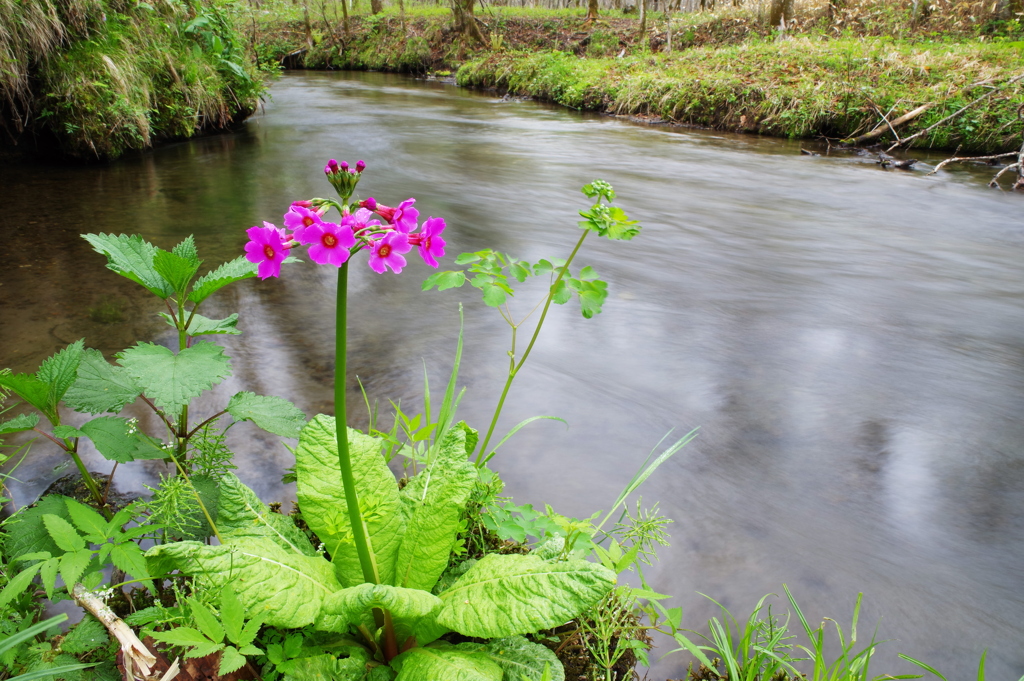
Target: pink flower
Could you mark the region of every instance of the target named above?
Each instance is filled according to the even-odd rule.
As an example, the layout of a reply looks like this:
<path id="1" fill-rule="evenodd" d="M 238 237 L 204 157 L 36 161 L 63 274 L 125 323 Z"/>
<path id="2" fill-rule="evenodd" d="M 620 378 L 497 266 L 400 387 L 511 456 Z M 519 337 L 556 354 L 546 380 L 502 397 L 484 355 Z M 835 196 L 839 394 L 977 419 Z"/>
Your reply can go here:
<path id="1" fill-rule="evenodd" d="M 349 258 L 350 253 L 348 249 L 356 245 L 356 240 L 350 227 L 322 221 L 306 228 L 304 232 L 304 236 L 310 245 L 309 252 L 310 259 L 319 264 L 329 264 L 339 267 Z"/>
<path id="2" fill-rule="evenodd" d="M 284 242 L 284 230 L 279 229 L 269 222 L 264 222 L 264 227 L 251 227 L 246 232 L 251 240 L 245 245 L 246 259 L 253 263 L 258 263 L 257 274 L 260 279 L 279 276 L 281 264 L 287 256 L 288 251 Z"/>
<path id="3" fill-rule="evenodd" d="M 400 203 L 398 207 L 390 207 L 377 203 L 374 211 L 397 229 L 399 232 L 408 233 L 416 228 L 419 214 L 417 209 L 412 207 L 415 202 L 415 198 L 410 198 Z"/>
<path id="4" fill-rule="evenodd" d="M 320 215 L 315 211 L 303 206 L 298 203 L 293 203 L 283 218 L 284 225 L 289 229 L 293 231 L 293 238 L 303 244 L 313 242 L 307 240 L 306 231 L 311 226 L 322 223 Z"/>
<path id="5" fill-rule="evenodd" d="M 368 263 L 371 269 L 379 273 L 386 272 L 386 266 L 391 268 L 395 273 L 399 273 L 406 264 L 405 258 L 400 255 L 409 251 L 412 247 L 409 242 L 409 238 L 407 234 L 399 232 L 390 232 L 372 244 L 372 251 Z"/>
<path id="6" fill-rule="evenodd" d="M 365 208 L 361 208 L 353 214 L 343 216 L 341 224 L 351 228 L 354 233 L 358 235 L 362 231 L 374 227 L 381 227 L 379 220 L 371 220 L 373 213 L 369 210 Z"/>
<path id="7" fill-rule="evenodd" d="M 439 265 L 437 259 L 445 256 L 444 248 L 447 243 L 439 236 L 446 227 L 445 221 L 441 218 L 428 217 L 423 224 L 421 232 L 409 235 L 409 243 L 418 247 L 421 256 L 428 265 L 435 268 Z"/>

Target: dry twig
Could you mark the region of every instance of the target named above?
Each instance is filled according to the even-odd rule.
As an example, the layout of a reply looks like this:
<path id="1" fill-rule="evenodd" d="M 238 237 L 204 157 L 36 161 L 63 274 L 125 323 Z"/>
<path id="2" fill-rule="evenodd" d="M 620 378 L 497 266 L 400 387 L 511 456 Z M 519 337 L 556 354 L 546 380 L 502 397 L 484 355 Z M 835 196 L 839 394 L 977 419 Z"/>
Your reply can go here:
<path id="1" fill-rule="evenodd" d="M 80 584 L 75 584 L 72 592 L 76 602 L 87 610 L 108 629 L 111 635 L 115 637 L 120 644 L 127 678 L 148 681 L 168 681 L 177 675 L 177 664 L 172 665 L 168 673 L 158 677 L 152 673 L 157 660 L 153 654 L 138 638 L 131 628 L 112 611 L 103 601 Z"/>

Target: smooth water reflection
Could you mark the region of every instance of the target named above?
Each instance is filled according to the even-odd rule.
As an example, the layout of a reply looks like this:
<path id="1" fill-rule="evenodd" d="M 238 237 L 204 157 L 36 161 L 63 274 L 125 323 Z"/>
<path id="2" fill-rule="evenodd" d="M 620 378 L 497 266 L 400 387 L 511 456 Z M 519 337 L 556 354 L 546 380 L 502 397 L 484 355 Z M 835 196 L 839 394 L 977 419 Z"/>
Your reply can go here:
<path id="1" fill-rule="evenodd" d="M 743 617 L 762 595 L 788 584 L 812 621 L 831 615 L 847 627 L 856 593 L 864 592 L 860 639 L 879 621 L 877 639 L 890 639 L 876 657 L 875 673 L 910 671 L 896 651 L 928 661 L 952 679 L 968 677 L 987 646 L 989 679 L 1017 679 L 1024 671 L 1024 420 L 1024 237 L 1021 197 L 986 190 L 987 173 L 960 171 L 937 177 L 881 170 L 864 160 L 800 157 L 796 143 L 652 128 L 377 74 L 289 74 L 273 86 L 274 99 L 243 133 L 180 144 L 102 168 L 0 168 L 0 316 L 0 365 L 27 372 L 60 346 L 79 337 L 111 354 L 138 337 L 172 343 L 156 304 L 103 266 L 78 234 L 86 231 L 139 232 L 166 248 L 192 233 L 210 265 L 240 254 L 246 226 L 279 219 L 290 200 L 331 192 L 319 171 L 328 156 L 371 164 L 359 192 L 389 202 L 416 195 L 421 214 L 445 216 L 451 253 L 491 246 L 528 259 L 565 255 L 575 241 L 579 186 L 598 176 L 614 183 L 624 208 L 646 226 L 640 237 L 628 244 L 589 239 L 579 264 L 592 264 L 612 286 L 605 312 L 589 322 L 570 309 L 557 309 L 507 402 L 500 431 L 533 414 L 557 414 L 572 426 L 542 421 L 523 430 L 494 459 L 517 502 L 552 503 L 563 513 L 583 516 L 607 505 L 664 434 L 701 427 L 699 437 L 646 483 L 643 497 L 674 519 L 672 544 L 648 576 L 660 591 L 676 594 L 690 628 L 717 612 L 695 592 L 708 593 Z M 439 390 L 455 349 L 459 302 L 466 304 L 463 419 L 483 429 L 500 390 L 509 334 L 495 312 L 480 305 L 473 290 L 419 293 L 427 268 L 417 263 L 400 276 L 378 276 L 360 263 L 352 272 L 350 374 L 361 377 L 371 397 L 419 405 L 423 362 Z M 280 281 L 249 281 L 213 298 L 204 314 L 239 312 L 245 335 L 225 340 L 235 373 L 195 413 L 201 419 L 239 389 L 282 395 L 311 415 L 331 407 L 333 272 L 307 264 L 289 268 Z M 242 477 L 266 497 L 292 499 L 295 489 L 278 481 L 291 456 L 276 439 L 244 424 L 231 431 Z M 18 474 L 36 493 L 58 475 L 59 454 L 40 444 Z M 162 468 L 149 462 L 117 471 L 122 487 L 153 483 Z M 684 677 L 684 657 L 675 654 L 659 663 L 650 678 Z M 114 307 L 124 321 L 103 324 L 97 311 Z"/>

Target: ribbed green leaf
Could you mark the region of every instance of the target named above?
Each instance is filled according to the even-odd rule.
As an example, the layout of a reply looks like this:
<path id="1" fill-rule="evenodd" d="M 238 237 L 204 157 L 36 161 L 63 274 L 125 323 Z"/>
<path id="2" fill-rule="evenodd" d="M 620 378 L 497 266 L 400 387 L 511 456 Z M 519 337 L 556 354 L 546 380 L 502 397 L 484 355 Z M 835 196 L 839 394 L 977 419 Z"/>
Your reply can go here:
<path id="1" fill-rule="evenodd" d="M 447 566 L 460 529 L 460 519 L 477 478 L 476 469 L 466 458 L 465 430 L 453 427 L 445 436 L 433 461 L 411 480 L 401 493 L 402 509 L 406 519 L 406 530 L 396 558 L 395 584 L 413 589 L 431 590 Z"/>
<path id="2" fill-rule="evenodd" d="M 107 538 L 107 521 L 95 510 L 73 499 L 67 498 L 66 503 L 70 517 L 75 526 L 92 542 L 98 543 Z"/>
<path id="3" fill-rule="evenodd" d="M 138 235 L 116 235 L 100 233 L 82 235 L 93 247 L 98 252 L 108 257 L 107 268 L 140 284 L 160 298 L 165 299 L 174 292 L 173 288 L 157 271 L 154 266 L 154 257 L 158 249 Z"/>
<path id="4" fill-rule="evenodd" d="M 36 575 L 39 571 L 42 564 L 37 563 L 26 568 L 13 577 L 0 593 L 0 608 L 6 607 L 8 603 L 23 593 L 31 584 Z"/>
<path id="5" fill-rule="evenodd" d="M 244 621 L 244 610 L 230 582 L 222 586 L 220 614 L 226 636 L 229 641 L 237 646 L 242 645 L 241 638 Z"/>
<path id="6" fill-rule="evenodd" d="M 167 281 L 178 296 L 183 297 L 192 278 L 197 272 L 199 265 L 198 260 L 183 257 L 175 253 L 156 249 L 153 260 L 153 266 L 157 273 Z"/>
<path id="7" fill-rule="evenodd" d="M 35 414 L 23 414 L 11 419 L 0 423 L 0 436 L 32 429 L 39 423 L 39 416 Z"/>
<path id="8" fill-rule="evenodd" d="M 549 681 L 564 681 L 565 677 L 563 666 L 553 651 L 543 645 L 531 642 L 520 636 L 495 640 L 481 646 L 480 650 L 488 656 L 504 670 L 504 679 L 513 679 L 517 681 L 543 681 L 545 666 L 549 669 Z"/>
<path id="9" fill-rule="evenodd" d="M 229 414 L 237 421 L 250 420 L 264 430 L 284 437 L 297 438 L 306 421 L 306 415 L 286 399 L 273 396 L 262 396 L 249 392 L 239 392 L 232 397 L 226 408 Z"/>
<path id="10" fill-rule="evenodd" d="M 123 367 L 109 364 L 100 351 L 93 349 L 86 349 L 83 353 L 77 372 L 77 380 L 64 395 L 64 401 L 67 406 L 79 412 L 94 414 L 109 412 L 118 413 L 126 405 L 134 401 L 141 391 Z"/>
<path id="11" fill-rule="evenodd" d="M 192 617 L 202 633 L 212 641 L 218 643 L 223 642 L 225 635 L 224 628 L 216 615 L 212 612 L 208 606 L 190 600 Z"/>
<path id="12" fill-rule="evenodd" d="M 172 253 L 184 259 L 198 267 L 203 261 L 198 258 L 198 254 L 193 235 L 190 235 L 172 249 Z"/>
<path id="13" fill-rule="evenodd" d="M 198 314 L 191 315 L 191 321 L 187 330 L 188 336 L 215 335 L 219 334 L 236 335 L 240 335 L 241 331 L 237 329 L 238 317 L 238 313 L 234 313 L 228 317 L 223 319 L 211 319 Z"/>
<path id="14" fill-rule="evenodd" d="M 177 627 L 167 631 L 155 632 L 150 633 L 153 639 L 181 647 L 190 647 L 210 643 L 209 639 L 200 631 L 189 627 Z"/>
<path id="15" fill-rule="evenodd" d="M 228 646 L 223 650 L 218 672 L 222 677 L 242 667 L 246 662 L 245 658 L 238 650 L 230 646 Z"/>
<path id="16" fill-rule="evenodd" d="M 56 494 L 44 496 L 34 506 L 23 508 L 6 523 L 7 536 L 3 552 L 12 561 L 23 555 L 42 552 L 53 554 L 63 553 L 50 536 L 43 521 L 43 516 L 48 514 L 57 515 L 70 521 L 70 515 L 66 503 L 67 497 Z"/>
<path id="17" fill-rule="evenodd" d="M 85 541 L 68 521 L 63 518 L 53 514 L 45 514 L 42 518 L 44 524 L 51 537 L 59 548 L 65 552 L 72 551 L 79 551 L 85 548 Z"/>
<path id="18" fill-rule="evenodd" d="M 445 604 L 437 616 L 438 622 L 467 636 L 497 638 L 533 632 L 563 624 L 602 598 L 616 584 L 615 574 L 602 566 L 581 560 L 550 563 L 534 556 L 488 554 L 440 596 Z"/>
<path id="19" fill-rule="evenodd" d="M 303 532 L 297 528 L 291 518 L 273 512 L 259 499 L 255 493 L 232 474 L 226 474 L 219 480 L 220 496 L 218 501 L 216 522 L 222 538 L 226 541 L 235 541 L 246 537 L 265 538 L 272 540 L 285 550 L 293 553 L 310 556 L 317 556 L 316 552 Z"/>
<path id="20" fill-rule="evenodd" d="M 365 660 L 355 658 L 349 658 L 339 659 L 332 655 L 316 655 L 292 660 L 283 665 L 283 669 L 286 673 L 282 681 L 363 681 L 367 673 Z"/>
<path id="21" fill-rule="evenodd" d="M 81 577 L 89 565 L 93 557 L 93 551 L 86 549 L 79 551 L 66 553 L 60 558 L 59 569 L 60 573 L 63 580 L 66 585 L 74 585 Z"/>
<path id="22" fill-rule="evenodd" d="M 442 644 L 434 644 L 430 646 L 414 648 L 400 655 L 392 661 L 392 666 L 398 670 L 397 681 L 502 681 L 504 671 L 487 655 L 477 650 Z"/>
<path id="23" fill-rule="evenodd" d="M 144 555 L 138 545 L 131 541 L 127 541 L 123 543 L 115 544 L 110 551 L 110 557 L 115 566 L 135 579 L 148 580 L 143 583 L 155 593 L 152 583 L 148 581 L 150 577 Z"/>
<path id="24" fill-rule="evenodd" d="M 288 628 L 299 628 L 314 622 L 320 614 L 324 598 L 341 589 L 330 563 L 321 558 L 302 556 L 285 550 L 271 540 L 263 538 L 245 538 L 220 546 L 210 546 L 197 542 L 179 542 L 153 547 L 145 554 L 154 573 L 161 574 L 170 569 L 178 569 L 184 574 L 205 576 L 216 589 L 231 581 L 240 600 L 250 614 L 265 613 L 267 625 Z"/>
<path id="25" fill-rule="evenodd" d="M 110 638 L 105 627 L 92 616 L 87 614 L 68 634 L 63 640 L 60 645 L 62 651 L 67 653 L 80 654 L 92 651 L 105 645 L 109 642 Z"/>
<path id="26" fill-rule="evenodd" d="M 389 585 L 365 583 L 354 587 L 343 589 L 329 596 L 324 602 L 324 612 L 338 616 L 353 624 L 358 624 L 374 608 L 389 610 L 394 618 L 402 618 L 419 619 L 431 615 L 442 607 L 442 600 L 428 592 L 415 589 L 408 589 Z"/>
<path id="27" fill-rule="evenodd" d="M 153 439 L 138 431 L 137 427 L 124 418 L 112 416 L 101 416 L 82 425 L 79 430 L 89 437 L 101 455 L 108 460 L 124 463 L 136 460 L 164 458 L 166 454 Z"/>
<path id="28" fill-rule="evenodd" d="M 212 343 L 201 342 L 176 354 L 172 353 L 168 348 L 151 343 L 140 343 L 118 354 L 119 362 L 142 390 L 149 397 L 161 408 L 168 412 L 175 413 L 197 396 L 231 374 L 230 364 L 221 347 Z"/>
<path id="29" fill-rule="evenodd" d="M 0 372 L 0 387 L 12 392 L 45 414 L 52 423 L 57 421 L 55 409 L 52 409 L 49 403 L 49 397 L 50 385 L 33 375 L 4 373 Z"/>
<path id="30" fill-rule="evenodd" d="M 197 280 L 193 285 L 192 290 L 187 299 L 196 304 L 200 303 L 219 289 L 231 283 L 256 276 L 257 270 L 257 265 L 248 261 L 244 255 L 225 263 Z"/>
<path id="31" fill-rule="evenodd" d="M 52 432 L 53 436 L 60 439 L 71 439 L 77 437 L 87 437 L 84 433 L 75 427 L 63 425 L 53 427 Z"/>
<path id="32" fill-rule="evenodd" d="M 325 544 L 336 566 L 339 581 L 346 587 L 364 582 L 354 543 L 339 469 L 334 418 L 319 414 L 303 428 L 296 453 L 297 497 L 307 523 Z M 368 528 L 382 583 L 393 583 L 395 558 L 400 544 L 403 527 L 398 489 L 393 476 L 380 453 L 380 445 L 377 440 L 352 429 L 347 429 L 352 467 L 363 518 Z"/>
<path id="33" fill-rule="evenodd" d="M 64 349 L 44 361 L 37 372 L 37 378 L 48 385 L 47 403 L 54 408 L 61 400 L 66 392 L 76 380 L 78 367 L 83 353 L 84 340 L 79 340 L 69 345 Z"/>

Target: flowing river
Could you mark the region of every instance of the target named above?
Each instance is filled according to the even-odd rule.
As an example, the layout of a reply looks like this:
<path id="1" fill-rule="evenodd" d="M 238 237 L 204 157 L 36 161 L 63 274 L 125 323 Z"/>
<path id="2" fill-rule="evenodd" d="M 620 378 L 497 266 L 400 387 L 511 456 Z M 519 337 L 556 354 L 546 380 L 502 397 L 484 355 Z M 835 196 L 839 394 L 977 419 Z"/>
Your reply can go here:
<path id="1" fill-rule="evenodd" d="M 359 193 L 392 205 L 413 195 L 422 214 L 445 217 L 449 256 L 490 246 L 528 260 L 566 257 L 578 236 L 576 211 L 588 205 L 578 187 L 598 177 L 614 184 L 621 206 L 645 227 L 630 243 L 589 238 L 578 257 L 610 283 L 603 314 L 584 320 L 574 302 L 552 311 L 538 345 L 512 388 L 498 432 L 534 415 L 554 415 L 569 422 L 536 421 L 506 442 L 493 462 L 517 503 L 552 504 L 559 512 L 583 518 L 608 505 L 667 432 L 671 440 L 699 426 L 698 438 L 657 470 L 640 492 L 671 519 L 672 544 L 645 573 L 653 587 L 684 608 L 684 626 L 698 629 L 718 609 L 696 592 L 711 595 L 743 620 L 762 595 L 790 587 L 811 623 L 832 616 L 847 630 L 858 591 L 864 594 L 858 645 L 887 638 L 872 664 L 873 673 L 913 671 L 897 651 L 931 663 L 952 680 L 971 676 L 985 647 L 989 680 L 1016 681 L 1024 669 L 1024 197 L 986 188 L 991 171 L 955 169 L 937 176 L 880 169 L 871 159 L 800 156 L 799 143 L 647 126 L 381 74 L 288 73 L 272 86 L 273 100 L 238 133 L 177 144 L 107 166 L 0 167 L 0 367 L 33 372 L 43 358 L 80 337 L 110 355 L 139 339 L 172 344 L 158 300 L 113 273 L 78 235 L 85 232 L 140 233 L 166 249 L 192 233 L 208 266 L 241 254 L 247 226 L 279 221 L 291 200 L 333 194 L 321 171 L 327 158 L 368 161 Z M 462 418 L 484 430 L 497 400 L 508 364 L 509 328 L 472 288 L 420 293 L 428 269 L 413 253 L 403 274 L 376 275 L 358 255 L 350 280 L 350 390 L 354 426 L 367 424 L 355 375 L 386 413 L 389 398 L 411 414 L 421 409 L 424 365 L 435 393 L 442 391 L 458 340 L 459 302 L 465 305 Z M 238 389 L 282 395 L 311 415 L 331 408 L 334 271 L 308 263 L 286 267 L 280 280 L 250 280 L 219 293 L 203 308 L 207 317 L 239 312 L 243 336 L 223 337 L 235 374 L 200 401 L 194 416 L 207 417 Z M 266 499 L 291 500 L 295 487 L 279 483 L 292 458 L 279 440 L 244 424 L 230 431 L 240 476 Z M 15 504 L 26 503 L 68 469 L 56 449 L 38 441 L 16 474 Z M 116 477 L 124 491 L 155 483 L 163 466 L 147 462 L 120 467 Z M 651 679 L 684 678 L 688 656 L 676 652 L 655 663 Z M 522 291 L 514 311 L 525 315 L 541 294 L 536 287 Z M 90 468 L 107 471 L 108 463 L 89 452 Z M 663 639 L 654 658 L 673 648 Z"/>

